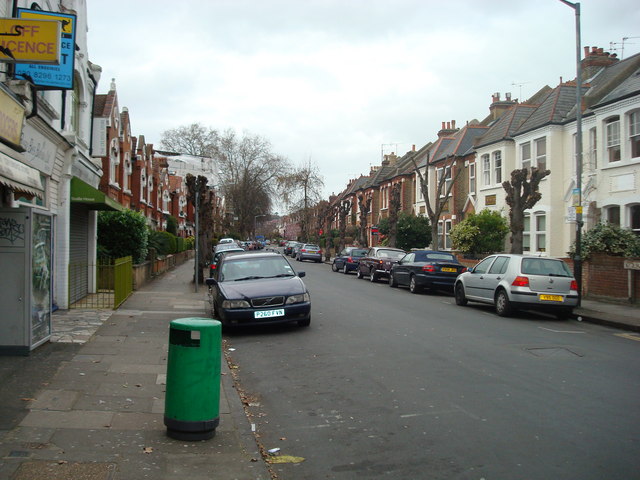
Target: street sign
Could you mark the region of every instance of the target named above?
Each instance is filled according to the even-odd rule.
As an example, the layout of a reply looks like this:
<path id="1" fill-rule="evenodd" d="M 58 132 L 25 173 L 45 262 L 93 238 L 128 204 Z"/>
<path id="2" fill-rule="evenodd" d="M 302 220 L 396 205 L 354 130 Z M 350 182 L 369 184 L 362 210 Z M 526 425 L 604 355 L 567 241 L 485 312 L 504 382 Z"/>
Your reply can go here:
<path id="1" fill-rule="evenodd" d="M 34 85 L 51 89 L 73 89 L 74 66 L 75 56 L 75 45 L 76 15 L 18 8 L 18 18 L 41 20 L 55 20 L 61 24 L 61 31 L 59 39 L 60 59 L 59 65 L 17 64 L 15 68 L 15 74 L 17 78 L 31 79 Z"/>
<path id="2" fill-rule="evenodd" d="M 47 20 L 32 20 L 13 18 L 0 18 L 0 62 L 33 63 L 55 65 L 59 65 L 61 24 L 57 21 Z"/>

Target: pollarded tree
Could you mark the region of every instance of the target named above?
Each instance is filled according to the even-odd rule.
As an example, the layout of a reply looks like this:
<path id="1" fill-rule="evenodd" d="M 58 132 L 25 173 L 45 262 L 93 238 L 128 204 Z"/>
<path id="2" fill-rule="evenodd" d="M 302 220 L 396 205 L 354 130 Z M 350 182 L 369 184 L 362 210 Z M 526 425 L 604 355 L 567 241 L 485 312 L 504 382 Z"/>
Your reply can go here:
<path id="1" fill-rule="evenodd" d="M 401 206 L 401 183 L 396 183 L 391 188 L 389 204 L 389 241 L 388 245 L 395 248 L 397 243 L 398 216 Z"/>
<path id="2" fill-rule="evenodd" d="M 506 192 L 505 202 L 510 206 L 509 215 L 511 236 L 510 240 L 511 244 L 511 253 L 518 254 L 523 254 L 524 211 L 532 208 L 540 199 L 542 195 L 539 191 L 539 185 L 540 181 L 551 173 L 550 170 L 542 170 L 535 167 L 530 168 L 532 169 L 524 168 L 511 171 L 511 180 L 503 182 L 502 185 Z"/>
<path id="3" fill-rule="evenodd" d="M 451 163 L 438 170 L 440 173 L 436 181 L 432 187 L 435 193 L 435 205 L 432 205 L 429 193 L 429 179 L 430 153 L 428 151 L 425 172 L 424 176 L 418 166 L 414 157 L 411 158 L 419 178 L 419 187 L 426 204 L 426 210 L 431 226 L 431 237 L 433 250 L 440 250 L 440 239 L 438 233 L 438 221 L 442 213 L 445 209 L 451 196 L 451 191 L 457 179 L 462 172 L 463 168 L 458 168 L 454 178 L 452 178 L 452 169 L 456 163 Z"/>
<path id="4" fill-rule="evenodd" d="M 337 207 L 337 212 L 339 232 L 339 244 L 337 250 L 338 252 L 342 251 L 345 247 L 346 227 L 346 220 L 351 211 L 352 205 L 351 200 L 345 200 L 341 201 Z"/>
<path id="5" fill-rule="evenodd" d="M 365 197 L 363 194 L 358 197 L 358 204 L 360 211 L 359 239 L 360 244 L 363 248 L 368 246 L 368 241 L 366 233 L 367 223 L 368 225 L 367 217 L 371 209 L 372 197 Z"/>
<path id="6" fill-rule="evenodd" d="M 196 239 L 199 253 L 198 260 L 199 267 L 197 270 L 199 273 L 198 283 L 203 284 L 203 271 L 207 261 L 210 261 L 212 253 L 209 247 L 215 234 L 214 229 L 215 224 L 214 219 L 216 200 L 215 190 L 206 187 L 208 182 L 207 177 L 187 174 L 186 179 L 186 183 L 188 194 L 188 199 L 195 207 L 197 198 L 198 206 L 198 239 Z"/>

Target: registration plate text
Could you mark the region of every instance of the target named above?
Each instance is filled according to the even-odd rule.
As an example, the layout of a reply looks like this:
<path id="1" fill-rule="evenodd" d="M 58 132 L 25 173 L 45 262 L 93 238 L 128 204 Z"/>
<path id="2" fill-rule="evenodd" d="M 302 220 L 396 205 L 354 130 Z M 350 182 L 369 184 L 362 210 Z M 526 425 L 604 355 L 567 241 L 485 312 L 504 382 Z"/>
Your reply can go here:
<path id="1" fill-rule="evenodd" d="M 254 314 L 254 318 L 258 319 L 259 318 L 267 318 L 284 316 L 286 314 L 285 313 L 284 309 L 277 309 L 275 310 L 255 311 Z"/>
<path id="2" fill-rule="evenodd" d="M 448 267 L 444 267 L 440 269 L 442 270 L 440 271 L 445 272 L 449 272 L 453 273 L 457 272 L 457 269 Z"/>
<path id="3" fill-rule="evenodd" d="M 539 300 L 544 301 L 564 302 L 564 297 L 560 295 L 548 295 L 543 294 L 539 295 Z"/>

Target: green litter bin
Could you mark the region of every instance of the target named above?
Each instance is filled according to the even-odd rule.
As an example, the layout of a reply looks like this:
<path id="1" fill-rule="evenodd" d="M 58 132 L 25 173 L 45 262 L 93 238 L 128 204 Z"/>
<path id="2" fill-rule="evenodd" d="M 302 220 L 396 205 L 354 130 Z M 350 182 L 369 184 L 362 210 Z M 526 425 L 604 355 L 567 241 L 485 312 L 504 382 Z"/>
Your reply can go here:
<path id="1" fill-rule="evenodd" d="M 170 321 L 169 345 L 166 386 L 164 423 L 167 428 L 167 435 L 174 439 L 191 441 L 211 439 L 219 422 L 220 385 L 221 365 L 222 335 L 221 322 L 204 318 L 183 318 Z"/>

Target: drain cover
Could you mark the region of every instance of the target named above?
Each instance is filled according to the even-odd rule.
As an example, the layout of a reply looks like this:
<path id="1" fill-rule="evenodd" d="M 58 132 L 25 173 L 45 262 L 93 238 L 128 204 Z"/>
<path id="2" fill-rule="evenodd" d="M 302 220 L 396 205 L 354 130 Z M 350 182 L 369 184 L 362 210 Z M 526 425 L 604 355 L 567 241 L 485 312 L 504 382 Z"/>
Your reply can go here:
<path id="1" fill-rule="evenodd" d="M 15 480 L 58 480 L 63 479 L 86 480 L 110 480 L 115 472 L 116 468 L 116 464 L 104 463 L 66 463 L 60 464 L 55 461 L 31 461 L 22 463 L 12 478 Z"/>
<path id="2" fill-rule="evenodd" d="M 535 356 L 540 357 L 554 357 L 557 358 L 580 357 L 584 356 L 563 347 L 538 347 L 536 348 L 527 348 L 526 350 Z"/>

